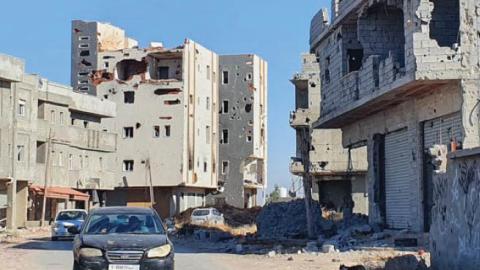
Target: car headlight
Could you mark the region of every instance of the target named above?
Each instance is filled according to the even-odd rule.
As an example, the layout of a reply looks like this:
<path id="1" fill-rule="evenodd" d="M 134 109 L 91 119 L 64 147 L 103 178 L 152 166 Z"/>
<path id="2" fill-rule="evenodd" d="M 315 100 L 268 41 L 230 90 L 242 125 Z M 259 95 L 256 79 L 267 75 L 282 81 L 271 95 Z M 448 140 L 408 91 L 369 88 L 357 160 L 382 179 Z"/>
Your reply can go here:
<path id="1" fill-rule="evenodd" d="M 171 244 L 167 244 L 156 248 L 154 248 L 148 251 L 147 256 L 149 258 L 161 258 L 165 257 L 169 255 L 172 249 L 170 245 Z"/>
<path id="2" fill-rule="evenodd" d="M 81 248 L 79 252 L 79 255 L 82 257 L 101 257 L 103 255 L 101 250 L 100 249 L 90 248 Z"/>

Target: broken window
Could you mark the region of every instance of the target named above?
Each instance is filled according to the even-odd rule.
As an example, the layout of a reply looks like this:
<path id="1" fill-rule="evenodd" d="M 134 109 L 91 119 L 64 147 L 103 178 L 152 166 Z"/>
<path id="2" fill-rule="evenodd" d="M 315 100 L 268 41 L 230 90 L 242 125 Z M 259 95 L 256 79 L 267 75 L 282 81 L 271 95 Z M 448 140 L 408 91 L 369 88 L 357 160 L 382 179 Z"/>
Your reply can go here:
<path id="1" fill-rule="evenodd" d="M 168 100 L 164 101 L 164 104 L 167 105 L 176 105 L 180 104 L 180 100 L 178 99 L 174 100 Z"/>
<path id="2" fill-rule="evenodd" d="M 79 54 L 81 57 L 85 57 L 90 56 L 90 51 L 88 50 L 81 50 Z"/>
<path id="3" fill-rule="evenodd" d="M 79 38 L 79 41 L 83 41 L 90 40 L 90 37 L 88 36 L 79 36 L 78 40 Z"/>
<path id="4" fill-rule="evenodd" d="M 160 136 L 160 126 L 154 126 L 153 131 L 153 135 L 155 138 L 159 138 Z"/>
<path id="5" fill-rule="evenodd" d="M 87 71 L 82 71 L 84 72 L 80 72 L 79 71 L 78 76 L 88 76 L 89 74 L 89 72 Z"/>
<path id="6" fill-rule="evenodd" d="M 169 79 L 169 67 L 167 66 L 159 66 L 157 69 L 157 78 L 161 80 L 164 79 Z"/>
<path id="7" fill-rule="evenodd" d="M 124 127 L 123 130 L 123 138 L 133 138 L 134 130 L 134 128 L 132 127 Z"/>
<path id="8" fill-rule="evenodd" d="M 224 84 L 228 84 L 229 82 L 229 72 L 227 71 L 223 71 L 222 79 L 222 83 Z"/>
<path id="9" fill-rule="evenodd" d="M 207 65 L 206 70 L 206 74 L 207 80 L 210 80 L 211 76 L 211 70 L 209 65 Z"/>
<path id="10" fill-rule="evenodd" d="M 348 66 L 348 72 L 351 72 L 359 70 L 362 66 L 363 53 L 363 49 L 349 49 L 347 50 Z"/>
<path id="11" fill-rule="evenodd" d="M 79 48 L 89 48 L 89 44 L 87 43 L 80 43 L 79 46 Z"/>
<path id="12" fill-rule="evenodd" d="M 250 113 L 252 109 L 252 104 L 248 103 L 250 104 L 246 104 L 245 107 L 245 111 L 246 113 Z"/>
<path id="13" fill-rule="evenodd" d="M 124 160 L 123 163 L 123 170 L 124 172 L 133 171 L 134 167 L 134 161 L 132 160 Z"/>
<path id="14" fill-rule="evenodd" d="M 83 92 L 88 92 L 89 91 L 89 87 L 87 86 L 83 86 L 79 87 L 79 90 Z"/>
<path id="15" fill-rule="evenodd" d="M 17 145 L 17 161 L 22 162 L 20 161 L 24 161 L 25 157 L 25 146 L 23 145 Z"/>
<path id="16" fill-rule="evenodd" d="M 227 100 L 223 100 L 222 107 L 222 112 L 225 114 L 229 113 L 229 101 Z"/>
<path id="17" fill-rule="evenodd" d="M 21 116 L 25 116 L 26 114 L 26 100 L 22 99 L 18 100 L 18 115 Z"/>
<path id="18" fill-rule="evenodd" d="M 164 128 L 164 136 L 166 137 L 170 137 L 171 135 L 171 126 L 169 125 L 165 125 Z"/>
<path id="19" fill-rule="evenodd" d="M 121 61 L 117 63 L 116 68 L 117 75 L 119 80 L 125 81 L 129 80 L 133 78 L 133 76 L 145 73 L 147 69 L 147 63 L 143 61 L 139 61 L 131 59 L 127 59 Z"/>
<path id="20" fill-rule="evenodd" d="M 222 174 L 224 175 L 228 175 L 229 173 L 229 161 L 222 161 Z"/>
<path id="21" fill-rule="evenodd" d="M 247 76 L 247 78 L 246 79 L 250 81 L 251 79 L 252 81 L 253 77 L 252 73 L 248 73 Z"/>
<path id="22" fill-rule="evenodd" d="M 364 50 L 363 53 L 364 57 L 367 58 L 373 55 L 377 55 L 384 59 L 391 56 L 399 65 L 401 67 L 405 67 L 405 40 L 404 17 L 402 6 L 401 4 L 380 3 L 373 5 L 360 16 L 358 20 L 358 38 Z"/>
<path id="23" fill-rule="evenodd" d="M 135 100 L 135 92 L 133 91 L 125 91 L 124 94 L 124 103 L 127 104 L 133 104 Z"/>
<path id="24" fill-rule="evenodd" d="M 88 84 L 88 80 L 79 80 L 78 83 L 81 84 Z"/>
<path id="25" fill-rule="evenodd" d="M 430 31 L 430 38 L 436 40 L 439 46 L 444 47 L 452 47 L 455 43 L 460 44 L 460 35 L 459 31 L 460 25 L 460 6 L 458 0 L 449 1 L 443 0 L 430 0 L 433 4 L 434 8 L 432 12 L 432 18 L 429 25 Z"/>
<path id="26" fill-rule="evenodd" d="M 208 167 L 208 163 L 206 162 L 204 162 L 203 165 L 203 171 L 206 172 L 207 172 Z"/>
<path id="27" fill-rule="evenodd" d="M 252 136 L 251 135 L 247 135 L 246 140 L 248 142 L 252 142 Z"/>
<path id="28" fill-rule="evenodd" d="M 210 98 L 208 97 L 206 97 L 206 110 L 209 110 L 210 108 Z"/>
<path id="29" fill-rule="evenodd" d="M 229 133 L 228 129 L 223 129 L 222 131 L 222 135 L 220 143 L 223 144 L 228 144 L 229 140 Z"/>
<path id="30" fill-rule="evenodd" d="M 89 122 L 87 121 L 83 121 L 83 124 L 84 128 L 88 128 L 89 124 Z"/>

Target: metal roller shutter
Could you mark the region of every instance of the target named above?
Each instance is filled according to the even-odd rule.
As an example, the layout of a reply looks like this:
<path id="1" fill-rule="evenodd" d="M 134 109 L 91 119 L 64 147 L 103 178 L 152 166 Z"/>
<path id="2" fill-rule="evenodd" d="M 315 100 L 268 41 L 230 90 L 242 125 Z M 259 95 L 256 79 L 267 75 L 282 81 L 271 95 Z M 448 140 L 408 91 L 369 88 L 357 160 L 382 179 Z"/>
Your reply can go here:
<path id="1" fill-rule="evenodd" d="M 460 112 L 446 116 L 427 121 L 425 121 L 424 126 L 424 148 L 426 149 L 431 147 L 436 144 L 441 144 L 448 145 L 453 137 L 458 141 L 463 141 L 462 126 L 462 121 Z"/>
<path id="2" fill-rule="evenodd" d="M 386 135 L 385 138 L 385 181 L 386 203 L 386 222 L 388 227 L 394 229 L 404 229 L 409 228 L 410 221 L 410 210 L 411 206 L 410 189 L 410 183 L 412 179 L 411 174 L 411 166 L 410 162 L 411 158 L 411 152 L 408 141 L 408 133 L 406 128 Z"/>

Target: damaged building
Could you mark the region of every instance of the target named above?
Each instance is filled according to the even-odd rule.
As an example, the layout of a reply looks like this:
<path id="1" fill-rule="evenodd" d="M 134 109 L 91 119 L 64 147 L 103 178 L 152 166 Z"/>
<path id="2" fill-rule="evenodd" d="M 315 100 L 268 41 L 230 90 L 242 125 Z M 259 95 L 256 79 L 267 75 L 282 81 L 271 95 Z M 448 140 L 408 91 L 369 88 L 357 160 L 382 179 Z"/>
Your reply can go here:
<path id="1" fill-rule="evenodd" d="M 251 167 L 249 171 L 256 175 L 245 174 L 252 186 L 258 187 L 256 180 L 265 178 L 256 176 L 257 171 L 262 173 L 262 166 L 257 169 L 253 168 L 262 156 L 255 156 L 256 153 L 244 152 L 245 156 L 238 160 L 221 157 L 219 146 L 226 143 L 236 135 L 234 130 L 224 132 L 219 121 L 219 112 L 221 108 L 219 93 L 220 85 L 227 85 L 224 72 L 220 67 L 221 57 L 191 40 L 186 39 L 184 43 L 176 48 L 168 49 L 161 43 L 153 42 L 146 48 L 139 48 L 138 43 L 125 35 L 124 30 L 109 24 L 97 22 L 72 21 L 72 85 L 75 91 L 97 96 L 102 99 L 113 101 L 117 104 L 117 117 L 104 122 L 103 129 L 119 134 L 115 173 L 117 189 L 107 195 L 107 205 L 150 205 L 153 198 L 156 210 L 164 217 L 170 216 L 189 208 L 205 205 L 207 195 L 221 192 L 224 179 L 219 176 L 228 170 L 228 166 L 240 167 L 236 162 L 244 162 Z M 258 99 L 253 94 L 244 97 L 251 100 L 251 114 L 257 113 L 254 104 Z M 242 184 L 241 191 L 236 193 L 238 199 L 243 201 L 244 188 Z M 225 167 L 222 161 L 231 162 Z M 234 82 L 235 70 L 230 80 Z"/>
<path id="2" fill-rule="evenodd" d="M 240 208 L 256 206 L 258 201 L 262 201 L 264 193 L 258 196 L 257 191 L 265 188 L 267 184 L 267 77 L 268 70 L 267 62 L 255 55 L 219 56 L 221 79 L 219 90 L 220 111 L 219 118 L 220 126 L 219 147 L 220 165 L 219 185 L 223 186 L 224 192 L 214 198 L 224 198 L 226 203 Z"/>
<path id="3" fill-rule="evenodd" d="M 349 149 L 361 146 L 367 146 L 369 210 L 370 223 L 382 224 L 391 229 L 406 229 L 416 232 L 430 231 L 433 200 L 432 168 L 428 149 L 435 145 L 447 145 L 450 152 L 460 149 L 479 146 L 479 41 L 479 1 L 467 0 L 444 1 L 438 0 L 377 0 L 373 1 L 355 0 L 332 1 L 331 20 L 326 10 L 319 11 L 312 20 L 310 41 L 311 53 L 316 55 L 319 63 L 321 83 L 320 119 L 312 125 L 318 129 L 333 128 L 342 130 L 342 146 Z"/>
<path id="4" fill-rule="evenodd" d="M 366 159 L 366 147 L 345 149 L 342 145 L 342 132 L 338 129 L 313 129 L 312 124 L 320 117 L 321 84 L 319 64 L 315 54 L 303 54 L 302 59 L 302 72 L 295 74 L 291 81 L 295 87 L 295 110 L 290 115 L 290 124 L 296 133 L 296 156 L 291 159 L 290 172 L 295 175 L 302 177 L 309 177 L 312 187 L 312 198 L 319 201 L 323 206 L 340 211 L 344 206 L 345 200 L 351 199 L 354 203 L 353 211 L 357 213 L 368 214 L 368 201 L 366 179 L 367 164 Z"/>
<path id="5" fill-rule="evenodd" d="M 117 135 L 113 133 L 104 131 L 100 128 L 103 120 L 114 117 L 116 113 L 115 103 L 73 92 L 72 88 L 52 82 L 38 76 L 24 73 L 24 61 L 4 54 L 0 56 L 0 213 L 0 219 L 6 218 L 7 229 L 36 225 L 41 218 L 44 196 L 46 196 L 45 221 L 54 217 L 58 210 L 69 208 L 88 208 L 95 205 L 102 205 L 102 199 L 107 190 L 112 190 L 114 186 L 113 170 L 114 152 L 116 151 Z"/>

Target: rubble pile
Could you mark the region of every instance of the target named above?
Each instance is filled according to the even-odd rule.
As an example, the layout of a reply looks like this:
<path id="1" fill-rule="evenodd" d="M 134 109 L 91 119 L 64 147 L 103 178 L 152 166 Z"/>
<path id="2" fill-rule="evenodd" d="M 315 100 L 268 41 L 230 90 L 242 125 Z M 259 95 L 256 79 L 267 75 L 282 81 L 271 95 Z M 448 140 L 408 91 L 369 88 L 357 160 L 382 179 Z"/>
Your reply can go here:
<path id="1" fill-rule="evenodd" d="M 260 238 L 306 238 L 308 234 L 307 229 L 305 202 L 301 199 L 291 201 L 289 202 L 281 202 L 271 203 L 267 205 L 261 210 L 256 219 L 257 225 L 257 236 Z M 314 219 L 315 228 L 316 232 L 320 232 L 331 226 L 324 226 L 330 223 L 333 227 L 333 222 L 330 222 L 322 218 L 321 206 L 316 202 L 312 202 L 312 215 Z"/>

